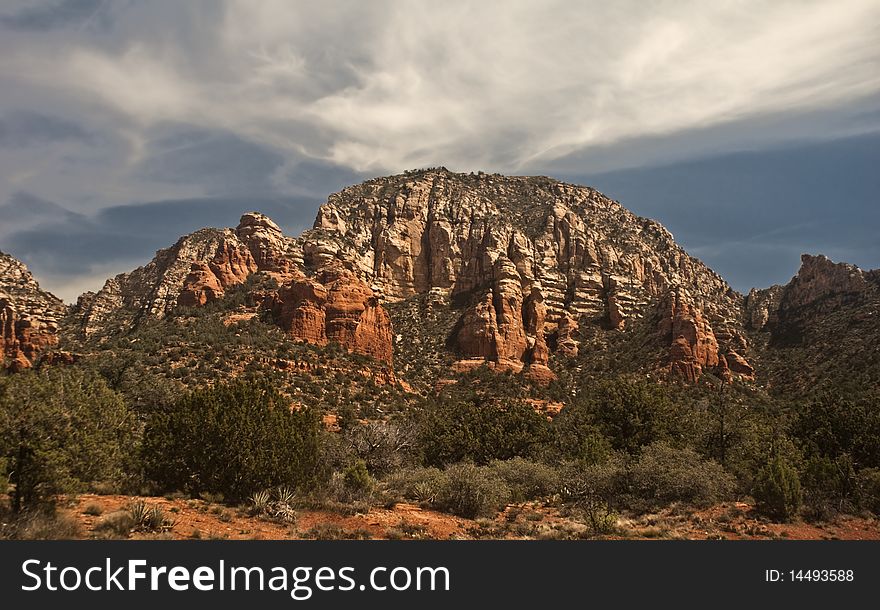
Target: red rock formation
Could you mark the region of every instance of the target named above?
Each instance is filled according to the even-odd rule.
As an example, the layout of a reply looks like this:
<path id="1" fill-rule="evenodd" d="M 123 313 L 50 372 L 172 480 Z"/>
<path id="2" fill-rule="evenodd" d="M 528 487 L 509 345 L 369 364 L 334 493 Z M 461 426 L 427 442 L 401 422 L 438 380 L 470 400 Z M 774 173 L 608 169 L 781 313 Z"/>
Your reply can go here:
<path id="1" fill-rule="evenodd" d="M 680 336 L 673 340 L 669 353 L 670 371 L 673 374 L 681 377 L 688 381 L 693 382 L 697 380 L 701 374 L 702 368 L 694 354 L 690 343 L 685 337 Z"/>
<path id="2" fill-rule="evenodd" d="M 678 374 L 691 381 L 698 379 L 704 368 L 713 368 L 719 366 L 720 360 L 717 340 L 711 327 L 702 314 L 681 292 L 670 295 L 666 302 L 664 316 L 660 321 L 658 329 L 661 334 L 671 340 L 669 363 L 670 369 L 673 373 Z"/>
<path id="3" fill-rule="evenodd" d="M 576 318 L 566 313 L 559 321 L 557 325 L 556 338 L 556 348 L 562 354 L 569 357 L 575 357 L 578 353 L 578 343 L 576 336 L 579 326 Z"/>
<path id="4" fill-rule="evenodd" d="M 467 369 L 486 361 L 497 364 L 493 368 L 518 372 L 528 365 L 528 376 L 542 384 L 556 379 L 556 375 L 548 368 L 549 352 L 545 336 L 545 326 L 546 310 L 540 290 L 534 288 L 524 302 L 519 284 L 511 282 L 508 277 L 502 275 L 502 279 L 495 282 L 494 289 L 463 314 L 456 337 L 456 345 L 464 358 L 459 368 Z"/>
<path id="5" fill-rule="evenodd" d="M 18 371 L 29 368 L 33 365 L 41 352 L 46 349 L 57 344 L 58 338 L 56 334 L 57 330 L 54 325 L 45 323 L 44 321 L 19 314 L 8 300 L 0 298 L 0 344 L 1 352 L 7 368 L 13 371 Z"/>
<path id="6" fill-rule="evenodd" d="M 325 305 L 327 301 L 327 289 L 321 284 L 304 277 L 281 286 L 275 298 L 269 301 L 272 307 L 275 318 L 281 326 L 293 337 L 299 340 L 318 345 L 327 345 Z"/>
<path id="7" fill-rule="evenodd" d="M 211 270 L 208 264 L 199 262 L 193 262 L 189 273 L 184 280 L 184 287 L 177 300 L 178 305 L 191 307 L 204 305 L 222 297 L 224 290 L 218 279 Z"/>
<path id="8" fill-rule="evenodd" d="M 183 288 L 177 300 L 178 305 L 187 306 L 200 306 L 221 298 L 228 288 L 244 282 L 250 274 L 258 270 L 258 266 L 249 249 L 242 244 L 223 240 L 211 261 L 207 263 L 198 261 L 192 263 L 189 274 L 185 278 Z"/>
<path id="9" fill-rule="evenodd" d="M 392 362 L 393 352 L 391 322 L 389 316 L 381 306 L 370 288 L 351 273 L 335 270 L 322 272 L 318 277 L 327 288 L 328 292 L 326 308 L 326 333 L 328 341 L 336 341 L 351 351 L 371 356 L 379 360 Z"/>
<path id="10" fill-rule="evenodd" d="M 729 350 L 723 358 L 730 372 L 745 378 L 754 379 L 755 373 L 754 368 L 747 362 L 745 358 L 735 351 Z"/>
<path id="11" fill-rule="evenodd" d="M 370 356 L 391 363 L 393 356 L 392 334 L 390 318 L 368 286 L 349 272 L 341 270 L 328 270 L 318 274 L 314 279 L 299 277 L 282 286 L 270 304 L 274 315 L 280 326 L 288 332 L 292 338 L 319 345 L 336 342 L 350 351 Z"/>

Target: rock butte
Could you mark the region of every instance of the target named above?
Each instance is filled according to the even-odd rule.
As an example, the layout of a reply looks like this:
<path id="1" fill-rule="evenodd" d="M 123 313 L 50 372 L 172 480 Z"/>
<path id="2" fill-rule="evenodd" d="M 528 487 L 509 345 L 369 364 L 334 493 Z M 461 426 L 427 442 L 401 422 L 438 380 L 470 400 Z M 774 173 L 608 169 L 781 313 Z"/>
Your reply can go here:
<path id="1" fill-rule="evenodd" d="M 246 212 L 235 229 L 203 229 L 183 237 L 144 266 L 108 280 L 98 293 L 85 293 L 70 310 L 82 336 L 128 329 L 148 317 L 165 317 L 181 306 L 196 307 L 212 302 L 257 272 L 277 279 L 279 289 L 258 296 L 262 306 L 291 339 L 323 345 L 330 342 L 392 364 L 394 336 L 386 304 L 429 294 L 452 306 L 457 320 L 448 343 L 458 359 L 453 368 L 461 370 L 487 363 L 494 369 L 521 371 L 542 384 L 554 380 L 550 354 L 571 358 L 583 350 L 598 349 L 582 332 L 592 327 L 604 333 L 618 333 L 639 322 L 649 322 L 667 356 L 660 361 L 643 363 L 646 370 L 660 368 L 692 382 L 708 371 L 723 377 L 755 378 L 756 372 L 750 362 L 750 333 L 772 330 L 793 320 L 793 313 L 806 304 L 867 289 L 879 274 L 805 255 L 800 273 L 786 286 L 752 291 L 746 298 L 730 288 L 722 278 L 675 243 L 671 234 L 657 222 L 637 216 L 593 189 L 545 178 L 453 173 L 440 168 L 376 179 L 339 191 L 320 207 L 313 228 L 296 238 L 285 236 L 273 221 L 258 212 Z M 40 290 L 22 264 L 5 255 L 0 260 L 0 337 L 7 363 L 21 369 L 53 345 L 65 308 L 58 299 Z"/>

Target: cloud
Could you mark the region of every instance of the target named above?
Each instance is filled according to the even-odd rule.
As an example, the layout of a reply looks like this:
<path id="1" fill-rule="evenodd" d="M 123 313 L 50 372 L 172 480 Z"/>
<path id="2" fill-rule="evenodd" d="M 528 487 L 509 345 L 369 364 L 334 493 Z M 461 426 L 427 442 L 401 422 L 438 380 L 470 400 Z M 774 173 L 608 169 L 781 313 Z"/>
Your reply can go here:
<path id="1" fill-rule="evenodd" d="M 212 193 L 261 195 L 275 189 L 272 185 L 273 175 L 285 164 L 285 158 L 278 152 L 241 139 L 230 133 L 176 128 L 148 142 L 148 150 L 143 152 L 144 159 L 135 171 L 146 179 L 166 183 L 191 184 L 195 179 L 207 185 Z"/>
<path id="2" fill-rule="evenodd" d="M 186 122 L 207 129 L 223 129 L 279 149 L 366 171 L 394 171 L 441 161 L 457 167 L 511 170 L 587 148 L 633 138 L 727 123 L 772 113 L 814 109 L 875 95 L 880 89 L 880 47 L 873 41 L 880 21 L 880 6 L 872 0 L 845 0 L 841 2 L 698 2 L 622 3 L 510 2 L 501 10 L 491 3 L 378 2 L 328 6 L 312 3 L 231 0 L 216 11 L 181 10 L 174 18 L 187 22 L 197 37 L 184 40 L 141 32 L 107 49 L 79 44 L 63 57 L 30 58 L 41 80 L 48 73 L 60 89 L 100 103 L 141 127 L 160 121 Z"/>
<path id="3" fill-rule="evenodd" d="M 23 147 L 35 144 L 46 144 L 59 141 L 76 140 L 86 143 L 91 141 L 90 135 L 81 127 L 73 122 L 28 111 L 16 111 L 0 117 L 0 146 L 7 147 Z"/>
<path id="4" fill-rule="evenodd" d="M 875 228 L 880 226 L 880 208 L 877 204 L 877 194 L 880 190 L 880 133 L 823 142 L 811 142 L 778 149 L 739 152 L 657 166 L 591 174 L 580 173 L 568 174 L 566 178 L 575 182 L 591 184 L 639 214 L 657 219 L 673 232 L 678 242 L 721 274 L 739 291 L 786 282 L 798 268 L 800 253 L 819 253 L 868 268 L 880 266 L 880 246 Z"/>
<path id="5" fill-rule="evenodd" d="M 297 235 L 312 224 L 319 199 L 280 197 L 236 197 L 153 201 L 105 208 L 92 215 L 75 214 L 55 203 L 38 198 L 26 193 L 17 193 L 10 201 L 0 207 L 3 229 L 0 233 L 0 249 L 25 262 L 37 276 L 42 286 L 70 303 L 85 289 L 97 290 L 108 277 L 147 263 L 158 249 L 170 246 L 181 236 L 206 226 L 224 227 L 237 226 L 241 213 L 251 210 L 261 211 L 275 220 L 287 234 Z"/>
<path id="6" fill-rule="evenodd" d="M 17 192 L 10 198 L 8 202 L 0 206 L 0 216 L 3 220 L 3 228 L 0 232 L 4 233 L 20 229 L 25 226 L 40 224 L 47 221 L 78 222 L 82 217 L 53 202 L 35 196 L 25 192 Z"/>
<path id="7" fill-rule="evenodd" d="M 95 21 L 102 21 L 106 20 L 106 14 L 101 14 L 107 3 L 103 0 L 64 0 L 37 6 L 27 6 L 16 12 L 0 15 L 0 24 L 9 29 L 31 31 L 44 31 L 69 25 L 86 26 Z"/>
<path id="8" fill-rule="evenodd" d="M 778 253 L 787 262 L 796 249 L 822 249 L 866 266 L 880 258 L 867 232 L 877 200 L 839 195 L 877 172 L 857 162 L 850 174 L 809 163 L 787 168 L 786 159 L 807 159 L 799 152 L 835 139 L 880 131 L 880 49 L 880 5 L 875 0 L 675 2 L 525 1 L 498 3 L 375 0 L 326 3 L 279 0 L 194 0 L 187 2 L 54 0 L 35 3 L 16 0 L 0 11 L 0 203 L 0 240 L 70 295 L 73 287 L 101 281 L 100 274 L 142 263 L 181 234 L 207 224 L 234 225 L 242 210 L 264 206 L 293 232 L 310 222 L 318 203 L 331 192 L 368 177 L 436 164 L 456 169 L 548 174 L 596 184 L 639 212 L 659 219 L 739 287 L 785 279 L 782 269 L 764 273 L 755 252 Z M 821 208 L 819 194 L 849 213 L 834 220 Z M 838 151 L 840 159 L 861 160 L 869 156 L 853 148 Z M 779 156 L 759 156 L 784 144 L 791 146 Z M 776 231 L 795 216 L 791 231 Z M 728 157 L 734 150 L 753 157 Z"/>

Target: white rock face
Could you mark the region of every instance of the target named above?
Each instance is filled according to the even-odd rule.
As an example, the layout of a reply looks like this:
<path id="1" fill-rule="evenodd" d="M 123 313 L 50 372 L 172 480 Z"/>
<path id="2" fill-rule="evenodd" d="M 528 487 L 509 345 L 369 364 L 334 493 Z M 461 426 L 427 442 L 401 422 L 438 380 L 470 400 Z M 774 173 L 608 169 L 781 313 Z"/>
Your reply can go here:
<path id="1" fill-rule="evenodd" d="M 387 300 L 396 301 L 427 292 L 444 291 L 455 302 L 474 301 L 474 309 L 465 314 L 464 344 L 484 347 L 464 349 L 464 356 L 516 355 L 529 364 L 528 347 L 537 334 L 561 334 L 568 351 L 578 348 L 570 330 L 574 324 L 596 324 L 620 329 L 632 320 L 655 312 L 657 305 L 673 292 L 703 314 L 724 349 L 745 349 L 741 323 L 743 298 L 703 263 L 689 256 L 659 223 L 635 215 L 593 189 L 540 178 L 455 174 L 441 168 L 374 180 L 333 194 L 320 210 L 312 231 L 303 236 L 306 266 L 322 267 L 333 256 L 358 274 Z M 541 329 L 527 328 L 522 312 L 534 293 L 547 311 Z"/>
<path id="2" fill-rule="evenodd" d="M 108 324 L 130 326 L 147 316 L 162 317 L 180 303 L 199 304 L 218 297 L 228 286 L 243 281 L 254 269 L 275 275 L 280 280 L 315 276 L 328 269 L 343 268 L 365 283 L 380 301 L 393 302 L 424 294 L 445 298 L 461 315 L 453 343 L 462 359 L 487 359 L 517 370 L 530 365 L 543 380 L 551 346 L 571 356 L 579 350 L 579 328 L 623 329 L 639 319 L 681 310 L 700 314 L 706 332 L 686 338 L 690 351 L 674 335 L 659 338 L 678 353 L 705 353 L 701 345 L 718 343 L 717 351 L 701 359 L 712 364 L 727 352 L 748 353 L 742 330 L 744 301 L 719 276 L 678 246 L 668 231 L 654 221 L 638 217 L 591 188 L 566 184 L 547 178 L 453 173 L 441 168 L 370 180 L 332 195 L 319 210 L 313 228 L 296 239 L 286 237 L 272 220 L 257 212 L 245 213 L 237 229 L 205 229 L 184 237 L 144 267 L 111 279 L 99 293 L 81 298 L 82 332 L 87 335 Z M 670 318 L 661 329 L 684 327 Z M 665 307 L 673 294 L 682 307 Z"/>
<path id="3" fill-rule="evenodd" d="M 58 342 L 58 334 L 61 322 L 67 309 L 63 302 L 52 294 L 42 290 L 25 265 L 13 257 L 0 252 L 0 367 L 7 366 L 18 369 L 31 367 L 41 353 Z"/>

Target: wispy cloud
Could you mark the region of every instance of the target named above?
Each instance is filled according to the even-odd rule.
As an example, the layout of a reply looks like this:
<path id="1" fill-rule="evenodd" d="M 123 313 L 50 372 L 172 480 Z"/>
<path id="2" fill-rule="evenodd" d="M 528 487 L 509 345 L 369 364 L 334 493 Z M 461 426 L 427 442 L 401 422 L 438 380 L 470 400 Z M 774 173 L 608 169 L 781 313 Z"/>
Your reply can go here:
<path id="1" fill-rule="evenodd" d="M 701 248 L 737 286 L 766 282 L 758 256 L 748 266 L 735 251 L 744 243 L 784 246 L 789 257 L 800 242 L 816 243 L 816 227 L 830 228 L 822 243 L 829 251 L 864 235 L 866 189 L 846 200 L 861 211 L 829 224 L 820 209 L 840 191 L 818 188 L 784 191 L 784 197 L 756 197 L 782 180 L 820 175 L 813 167 L 786 172 L 792 155 L 759 157 L 774 166 L 757 178 L 744 178 L 726 161 L 702 181 L 690 181 L 687 161 L 737 150 L 769 150 L 796 139 L 823 143 L 880 130 L 880 4 L 875 0 L 576 1 L 566 0 L 492 2 L 400 0 L 314 2 L 286 0 L 117 0 L 8 0 L 0 10 L 0 201 L 0 243 L 55 280 L 66 297 L 88 277 L 98 288 L 105 258 L 138 262 L 194 225 L 234 221 L 241 210 L 292 196 L 278 213 L 308 220 L 321 197 L 363 177 L 440 164 L 456 169 L 549 174 L 585 182 L 602 172 L 612 191 L 622 184 L 623 203 L 651 214 L 674 229 L 685 245 Z M 137 232 L 145 217 L 137 202 L 150 202 L 149 213 L 163 212 L 147 241 Z M 839 153 L 860 163 L 875 158 L 861 148 Z M 859 243 L 860 260 L 876 260 L 876 248 Z M 753 201 L 745 214 L 729 212 L 743 200 Z M 658 167 L 659 174 L 614 170 Z M 861 176 L 876 175 L 876 168 L 857 166 Z M 797 216 L 796 230 L 777 232 Z M 664 179 L 686 186 L 675 192 Z"/>
<path id="2" fill-rule="evenodd" d="M 509 2 L 501 6 L 491 3 L 384 2 L 328 4 L 266 0 L 228 0 L 221 11 L 186 11 L 194 36 L 185 40 L 143 32 L 110 49 L 78 44 L 60 59 L 54 54 L 31 58 L 33 79 L 50 80 L 68 95 L 86 96 L 141 126 L 169 120 L 228 130 L 292 152 L 368 171 L 390 171 L 442 161 L 458 166 L 511 170 L 587 148 L 627 139 L 715 125 L 770 113 L 821 108 L 880 92 L 880 48 L 874 39 L 880 23 L 880 6 L 874 0 L 843 0 L 839 2 L 587 2 Z"/>

